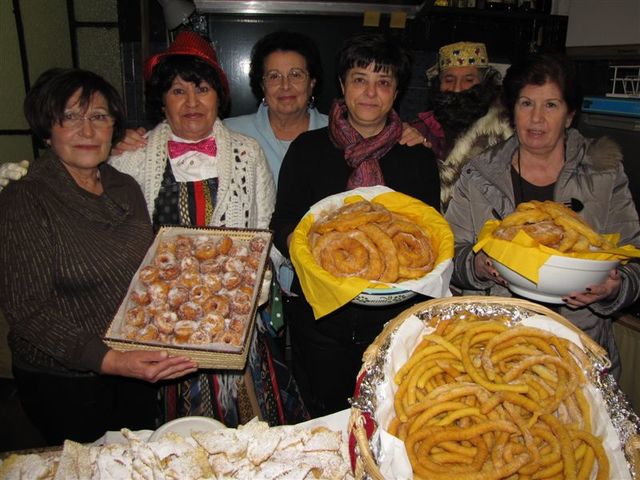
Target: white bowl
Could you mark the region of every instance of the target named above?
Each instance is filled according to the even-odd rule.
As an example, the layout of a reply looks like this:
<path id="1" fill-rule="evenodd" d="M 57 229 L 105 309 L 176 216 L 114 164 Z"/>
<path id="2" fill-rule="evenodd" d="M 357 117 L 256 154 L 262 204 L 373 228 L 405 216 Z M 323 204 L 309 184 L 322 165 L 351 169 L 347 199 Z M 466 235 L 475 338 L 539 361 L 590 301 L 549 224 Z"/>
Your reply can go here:
<path id="1" fill-rule="evenodd" d="M 167 422 L 154 431 L 149 438 L 149 441 L 157 441 L 167 433 L 172 432 L 177 433 L 184 437 L 189 437 L 193 431 L 213 431 L 226 428 L 225 425 L 217 420 L 208 417 L 196 416 L 189 416 L 180 418 Z"/>
<path id="2" fill-rule="evenodd" d="M 352 300 L 352 303 L 365 306 L 380 306 L 393 305 L 402 302 L 415 296 L 416 292 L 410 290 L 406 290 L 395 287 L 390 288 L 380 289 L 373 288 L 366 289 L 358 295 Z"/>
<path id="3" fill-rule="evenodd" d="M 508 283 L 508 288 L 513 292 L 524 297 L 541 302 L 559 304 L 564 303 L 561 298 L 572 292 L 584 290 L 587 286 L 602 283 L 607 277 L 609 271 L 617 266 L 619 262 L 617 260 L 611 261 L 581 259 L 552 255 L 540 269 L 537 285 L 493 258 L 494 267 Z"/>

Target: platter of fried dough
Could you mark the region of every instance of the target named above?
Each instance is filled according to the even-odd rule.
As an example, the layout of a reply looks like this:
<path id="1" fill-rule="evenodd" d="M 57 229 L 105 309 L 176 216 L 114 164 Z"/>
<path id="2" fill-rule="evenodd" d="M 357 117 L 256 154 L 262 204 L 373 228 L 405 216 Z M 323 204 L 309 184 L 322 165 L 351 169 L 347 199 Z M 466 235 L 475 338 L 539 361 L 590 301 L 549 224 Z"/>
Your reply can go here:
<path id="1" fill-rule="evenodd" d="M 619 435 L 624 428 L 613 424 L 609 412 L 623 404 L 610 403 L 615 396 L 603 386 L 600 375 L 608 362 L 602 349 L 563 318 L 544 307 L 526 301 L 500 298 L 463 297 L 458 300 L 439 299 L 417 305 L 392 321 L 365 354 L 362 386 L 352 405 L 351 431 L 357 441 L 361 467 L 370 474 L 373 460 L 375 473 L 385 478 L 410 478 L 439 480 L 468 479 L 534 479 L 557 478 L 587 479 L 632 478 Z M 375 432 L 368 441 L 361 426 L 367 423 L 366 414 L 371 415 L 368 430 Z M 370 445 L 378 445 L 373 455 Z"/>
<path id="2" fill-rule="evenodd" d="M 592 227 L 574 211 L 562 204 L 551 201 L 537 201 L 533 201 L 520 203 L 514 212 L 504 218 L 493 234 L 497 239 L 512 240 L 519 231 L 523 231 L 539 243 L 564 253 L 593 251 L 599 249 L 607 249 L 615 247 L 605 237 L 594 231 Z"/>
<path id="3" fill-rule="evenodd" d="M 309 234 L 309 243 L 316 263 L 333 275 L 339 277 L 356 277 L 388 283 L 395 283 L 422 277 L 433 269 L 437 254 L 429 232 L 406 216 L 397 213 L 393 213 L 381 204 L 365 200 L 355 201 L 328 212 L 314 223 Z"/>

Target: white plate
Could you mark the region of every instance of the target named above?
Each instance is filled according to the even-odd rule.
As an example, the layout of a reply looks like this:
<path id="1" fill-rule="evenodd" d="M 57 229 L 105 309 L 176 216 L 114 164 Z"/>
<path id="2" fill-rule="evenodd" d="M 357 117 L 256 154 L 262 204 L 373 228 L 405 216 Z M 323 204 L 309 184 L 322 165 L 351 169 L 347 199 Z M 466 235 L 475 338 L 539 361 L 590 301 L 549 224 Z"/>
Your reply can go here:
<path id="1" fill-rule="evenodd" d="M 153 432 L 149 438 L 149 441 L 154 441 L 158 440 L 168 432 L 178 433 L 184 437 L 189 437 L 193 431 L 213 431 L 226 428 L 224 424 L 212 418 L 197 416 L 190 416 L 173 420 L 166 423 Z"/>
<path id="2" fill-rule="evenodd" d="M 379 289 L 371 288 L 363 291 L 352 300 L 352 303 L 367 306 L 380 306 L 393 305 L 404 301 L 415 296 L 416 292 L 410 290 L 406 290 L 398 288 L 393 288 Z"/>

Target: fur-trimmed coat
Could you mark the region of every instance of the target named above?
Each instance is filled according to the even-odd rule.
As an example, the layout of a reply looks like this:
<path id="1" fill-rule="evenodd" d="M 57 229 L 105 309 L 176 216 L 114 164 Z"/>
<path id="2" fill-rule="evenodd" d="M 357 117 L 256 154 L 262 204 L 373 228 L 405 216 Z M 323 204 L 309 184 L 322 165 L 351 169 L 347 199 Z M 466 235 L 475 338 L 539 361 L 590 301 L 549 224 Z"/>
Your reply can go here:
<path id="1" fill-rule="evenodd" d="M 420 120 L 411 125 L 416 128 L 431 142 L 439 162 L 441 189 L 441 211 L 446 211 L 462 168 L 474 157 L 491 147 L 509 138 L 513 133 L 508 117 L 503 107 L 499 103 L 491 106 L 487 113 L 472 124 L 465 132 L 461 134 L 455 142 L 452 149 L 447 154 L 444 148 L 444 134 L 440 125 L 431 111 L 419 115 Z"/>
<path id="2" fill-rule="evenodd" d="M 620 233 L 620 243 L 640 246 L 640 228 L 638 217 L 628 185 L 628 179 L 623 169 L 621 151 L 618 145 L 606 137 L 596 140 L 586 139 L 577 130 L 568 129 L 566 141 L 566 160 L 554 186 L 554 201 L 565 203 L 575 197 L 585 205 L 580 214 L 599 233 Z M 454 270 L 452 283 L 462 289 L 465 294 L 511 296 L 508 290 L 493 282 L 478 279 L 475 274 L 473 246 L 484 223 L 494 217 L 493 210 L 503 217 L 515 210 L 514 192 L 510 170 L 512 155 L 519 146 L 517 137 L 513 136 L 505 142 L 496 146 L 473 159 L 462 171 L 445 216 L 453 229 L 455 240 Z M 616 298 L 608 302 L 599 302 L 577 310 L 559 307 L 558 311 L 608 350 L 614 366 L 619 360 L 612 332 L 610 315 L 635 301 L 640 294 L 640 263 L 631 262 L 618 268 L 623 282 Z"/>

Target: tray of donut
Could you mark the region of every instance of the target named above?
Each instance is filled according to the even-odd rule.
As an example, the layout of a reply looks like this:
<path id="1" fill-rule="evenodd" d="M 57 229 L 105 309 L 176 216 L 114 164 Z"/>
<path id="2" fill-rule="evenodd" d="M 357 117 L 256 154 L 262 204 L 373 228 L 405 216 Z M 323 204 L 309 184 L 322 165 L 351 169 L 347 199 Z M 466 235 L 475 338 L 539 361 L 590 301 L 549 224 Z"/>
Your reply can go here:
<path id="1" fill-rule="evenodd" d="M 193 228 L 172 226 L 161 228 L 132 280 L 127 293 L 105 335 L 105 343 L 117 350 L 166 350 L 171 354 L 188 356 L 198 362 L 201 368 L 244 369 L 253 331 L 258 300 L 272 239 L 272 231 L 259 229 Z"/>

